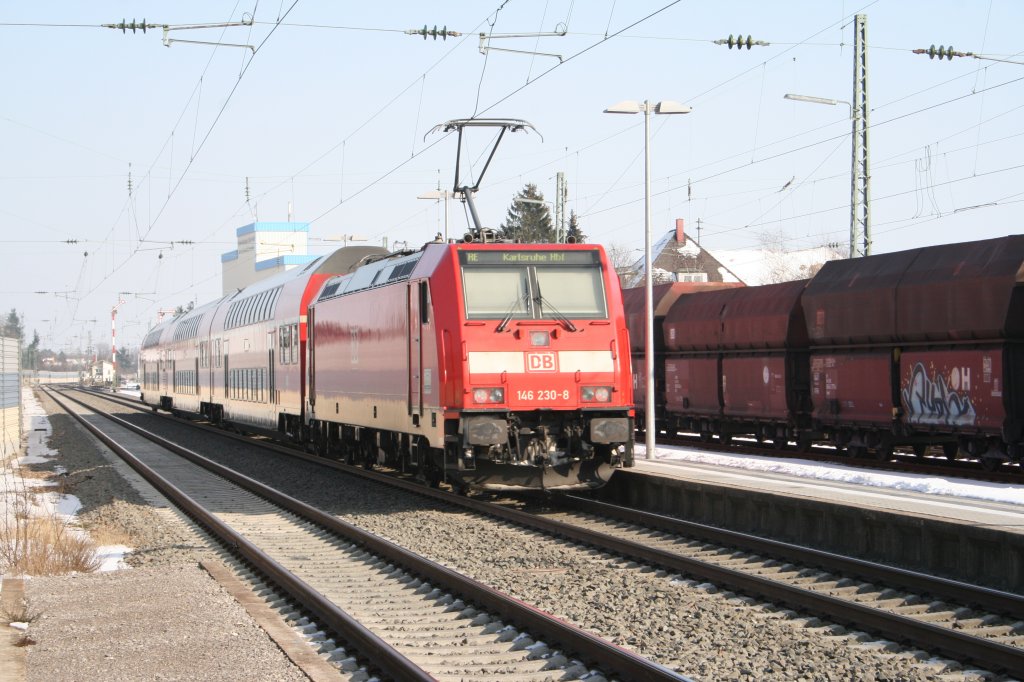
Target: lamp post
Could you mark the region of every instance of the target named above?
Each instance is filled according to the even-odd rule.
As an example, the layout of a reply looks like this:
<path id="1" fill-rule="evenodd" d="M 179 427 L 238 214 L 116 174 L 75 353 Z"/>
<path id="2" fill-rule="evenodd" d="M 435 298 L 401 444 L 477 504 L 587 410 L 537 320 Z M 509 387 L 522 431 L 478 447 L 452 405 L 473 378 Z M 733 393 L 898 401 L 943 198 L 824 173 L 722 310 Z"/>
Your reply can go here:
<path id="1" fill-rule="evenodd" d="M 423 199 L 444 200 L 445 213 L 444 230 L 444 242 L 448 243 L 448 237 L 449 205 L 448 200 L 458 194 L 448 190 L 439 189 L 424 193 L 417 196 L 418 199 Z"/>
<path id="2" fill-rule="evenodd" d="M 606 108 L 603 113 L 629 114 L 644 113 L 644 137 L 645 169 L 644 174 L 645 196 L 645 246 L 644 253 L 645 275 L 645 429 L 646 459 L 653 459 L 656 447 L 655 440 L 656 427 L 655 410 L 654 335 L 653 280 L 650 169 L 650 116 L 652 111 L 657 114 L 686 114 L 692 112 L 692 107 L 671 101 L 664 101 L 653 104 L 647 100 L 640 102 L 632 100 L 625 100 Z"/>

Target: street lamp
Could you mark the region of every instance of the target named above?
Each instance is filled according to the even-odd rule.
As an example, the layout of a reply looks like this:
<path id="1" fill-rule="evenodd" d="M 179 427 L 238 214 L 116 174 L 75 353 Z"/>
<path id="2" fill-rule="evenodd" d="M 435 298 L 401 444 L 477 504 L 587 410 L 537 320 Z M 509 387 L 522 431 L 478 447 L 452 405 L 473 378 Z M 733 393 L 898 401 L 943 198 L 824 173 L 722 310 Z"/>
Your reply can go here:
<path id="1" fill-rule="evenodd" d="M 654 327 L 653 291 L 653 281 L 650 168 L 650 115 L 652 111 L 657 114 L 686 114 L 692 112 L 692 107 L 672 101 L 664 101 L 653 104 L 647 100 L 642 103 L 632 100 L 626 100 L 615 104 L 604 110 L 604 113 L 627 114 L 644 113 L 645 155 L 645 246 L 644 252 L 645 274 L 645 429 L 646 459 L 653 459 L 656 447 L 655 442 L 656 423 L 655 418 Z"/>
<path id="2" fill-rule="evenodd" d="M 852 118 L 852 106 L 849 101 L 833 99 L 788 93 L 783 97 L 790 100 L 829 105 L 835 106 L 840 103 L 845 104 L 850 108 L 850 118 Z"/>
<path id="3" fill-rule="evenodd" d="M 448 199 L 458 196 L 458 193 L 447 190 L 438 189 L 421 194 L 416 197 L 422 199 L 444 200 L 445 211 L 444 234 L 444 242 L 448 243 L 448 228 L 449 216 Z"/>
<path id="4" fill-rule="evenodd" d="M 870 255 L 870 226 L 869 185 L 867 139 L 857 133 L 865 127 L 862 108 L 855 108 L 849 101 L 788 93 L 783 97 L 790 100 L 834 106 L 841 103 L 849 106 L 849 117 L 852 125 L 851 132 L 852 137 L 851 148 L 851 204 L 849 246 L 849 258 L 858 256 L 858 243 L 863 232 L 864 247 L 862 255 Z M 864 197 L 863 219 L 861 219 L 861 196 Z"/>

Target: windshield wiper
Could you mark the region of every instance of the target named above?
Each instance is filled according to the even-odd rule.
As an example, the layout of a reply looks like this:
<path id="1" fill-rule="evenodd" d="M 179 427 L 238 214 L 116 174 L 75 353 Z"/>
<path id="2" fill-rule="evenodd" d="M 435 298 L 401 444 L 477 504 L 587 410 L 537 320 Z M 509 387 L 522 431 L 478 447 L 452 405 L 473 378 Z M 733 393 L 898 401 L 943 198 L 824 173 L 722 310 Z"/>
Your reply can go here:
<path id="1" fill-rule="evenodd" d="M 496 334 L 505 331 L 513 316 L 516 309 L 520 304 L 523 301 L 527 299 L 528 294 L 524 293 L 524 295 L 515 299 L 510 306 L 506 313 L 495 330 Z"/>
<path id="2" fill-rule="evenodd" d="M 538 312 L 541 318 L 543 318 L 543 310 L 542 305 L 546 304 L 552 316 L 564 325 L 569 332 L 576 332 L 577 328 L 571 320 L 567 316 L 562 313 L 541 294 L 539 280 L 537 283 L 536 295 L 533 300 L 538 304 Z"/>

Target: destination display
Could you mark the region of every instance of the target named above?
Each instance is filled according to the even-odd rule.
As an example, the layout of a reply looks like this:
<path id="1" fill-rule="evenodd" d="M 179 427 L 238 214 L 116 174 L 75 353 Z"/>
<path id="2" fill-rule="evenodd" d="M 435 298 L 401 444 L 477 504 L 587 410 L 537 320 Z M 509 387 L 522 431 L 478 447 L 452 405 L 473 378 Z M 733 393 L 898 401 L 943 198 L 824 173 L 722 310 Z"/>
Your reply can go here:
<path id="1" fill-rule="evenodd" d="M 563 265 L 591 265 L 599 263 L 598 250 L 565 251 L 482 251 L 470 250 L 460 251 L 460 262 L 465 265 L 542 265 L 546 264 Z"/>

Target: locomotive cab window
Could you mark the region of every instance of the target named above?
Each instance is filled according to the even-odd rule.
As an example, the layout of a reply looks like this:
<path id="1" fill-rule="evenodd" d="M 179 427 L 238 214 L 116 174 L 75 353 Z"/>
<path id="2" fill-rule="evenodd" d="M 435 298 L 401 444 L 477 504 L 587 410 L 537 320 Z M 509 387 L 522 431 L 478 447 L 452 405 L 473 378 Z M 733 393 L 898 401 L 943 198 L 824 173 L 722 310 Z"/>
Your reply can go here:
<path id="1" fill-rule="evenodd" d="M 467 319 L 560 319 L 564 317 L 580 319 L 607 319 L 607 306 L 599 254 L 595 251 L 464 251 L 460 253 L 465 307 Z"/>

